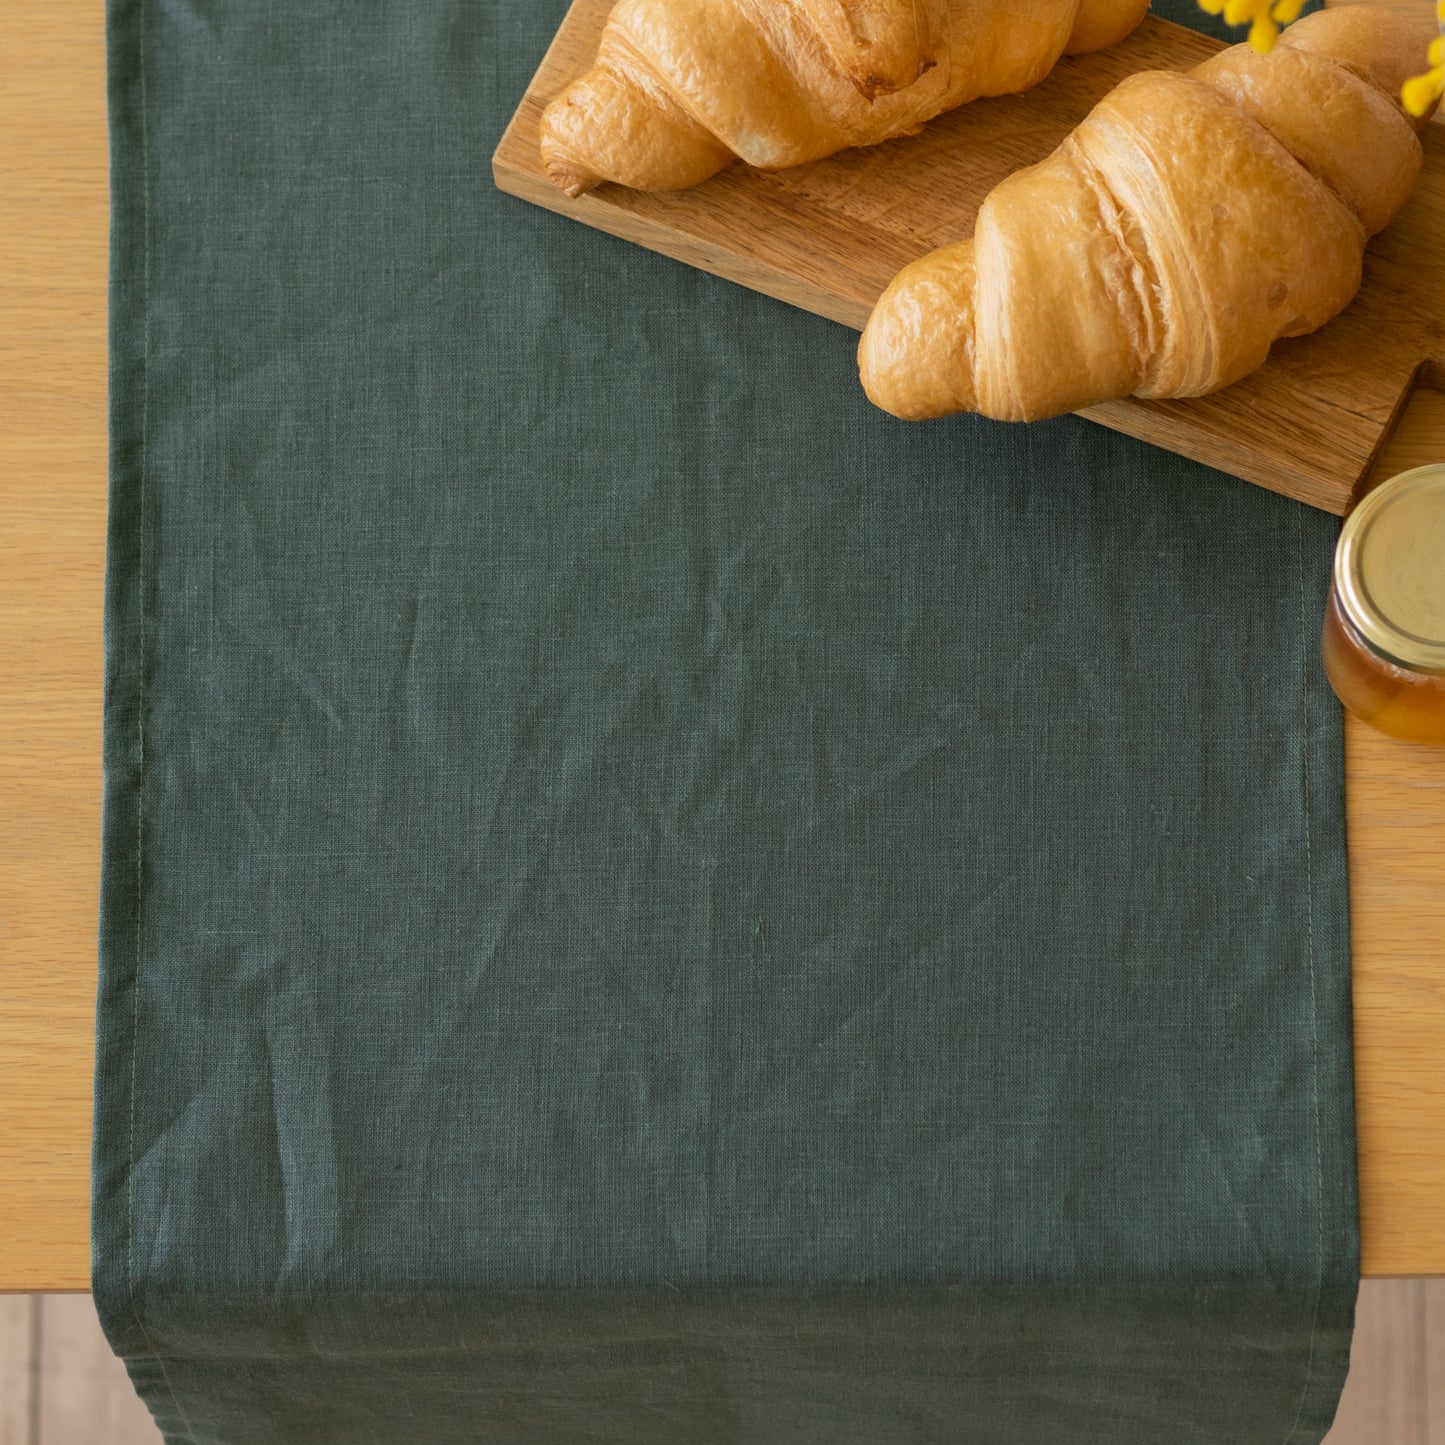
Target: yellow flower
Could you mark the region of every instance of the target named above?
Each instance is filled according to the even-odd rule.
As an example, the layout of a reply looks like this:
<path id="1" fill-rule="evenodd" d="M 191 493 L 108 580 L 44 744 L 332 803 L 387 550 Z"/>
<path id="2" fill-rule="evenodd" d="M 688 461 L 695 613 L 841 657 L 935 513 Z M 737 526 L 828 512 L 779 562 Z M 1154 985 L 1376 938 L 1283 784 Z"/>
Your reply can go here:
<path id="1" fill-rule="evenodd" d="M 1428 70 L 1423 74 L 1407 80 L 1402 87 L 1401 100 L 1408 113 L 1416 117 L 1423 117 L 1429 114 L 1445 91 L 1445 36 L 1439 36 L 1431 42 L 1427 55 Z M 1445 0 L 1441 0 L 1437 7 L 1437 13 L 1440 23 L 1445 24 Z"/>
<path id="2" fill-rule="evenodd" d="M 1233 26 L 1249 24 L 1248 42 L 1257 52 L 1266 53 L 1273 48 L 1281 27 L 1297 20 L 1306 0 L 1197 0 L 1206 13 L 1222 16 L 1226 24 Z M 1402 87 L 1400 99 L 1407 112 L 1416 117 L 1428 116 L 1445 93 L 1445 33 L 1430 43 L 1427 59 L 1429 69 L 1423 74 L 1407 80 Z M 1445 0 L 1436 0 L 1437 23 L 1445 30 Z"/>
<path id="3" fill-rule="evenodd" d="M 1208 13 L 1222 15 L 1225 22 L 1231 26 L 1250 25 L 1248 41 L 1253 48 L 1263 53 L 1272 49 L 1281 26 L 1288 24 L 1298 18 L 1305 0 L 1199 0 L 1201 7 Z M 1439 2 L 1445 7 L 1445 0 Z"/>

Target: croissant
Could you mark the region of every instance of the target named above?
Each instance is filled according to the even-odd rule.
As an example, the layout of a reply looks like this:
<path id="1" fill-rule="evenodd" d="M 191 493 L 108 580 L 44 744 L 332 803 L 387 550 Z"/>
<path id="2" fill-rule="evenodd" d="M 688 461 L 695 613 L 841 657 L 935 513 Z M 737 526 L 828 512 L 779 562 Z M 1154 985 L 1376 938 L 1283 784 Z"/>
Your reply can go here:
<path id="1" fill-rule="evenodd" d="M 605 180 L 644 190 L 672 190 L 697 184 L 737 157 L 758 168 L 777 169 L 918 131 L 932 117 L 977 97 L 1018 92 L 1039 82 L 1062 56 L 1112 45 L 1138 25 L 1148 0 L 621 0 L 609 14 L 595 65 L 546 108 L 541 123 L 541 151 L 547 175 L 574 198 Z"/>
<path id="2" fill-rule="evenodd" d="M 968 410 L 1002 420 L 1034 420 L 1120 397 L 1176 398 L 1206 395 L 1259 367 L 1275 339 L 1309 333 L 1339 313 L 1359 290 L 1365 241 L 1389 222 L 1412 191 L 1423 161 L 1420 140 L 1397 100 L 1402 82 L 1420 68 L 1427 44 L 1416 24 L 1378 8 L 1354 7 L 1319 12 L 1293 25 L 1267 55 L 1238 44 L 1185 73 L 1152 71 L 1132 75 L 1106 96 L 1052 155 L 995 186 L 979 210 L 972 239 L 942 247 L 902 270 L 877 302 L 859 345 L 860 373 L 870 400 L 900 418 L 919 419 Z"/>

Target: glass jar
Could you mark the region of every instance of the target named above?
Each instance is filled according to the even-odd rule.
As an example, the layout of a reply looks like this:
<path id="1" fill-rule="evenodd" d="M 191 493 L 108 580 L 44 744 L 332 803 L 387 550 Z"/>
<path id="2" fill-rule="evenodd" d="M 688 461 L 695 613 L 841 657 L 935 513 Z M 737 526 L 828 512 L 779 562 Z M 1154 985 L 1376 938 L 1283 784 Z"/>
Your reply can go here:
<path id="1" fill-rule="evenodd" d="M 1350 513 L 1340 535 L 1322 641 L 1325 669 L 1334 690 L 1348 711 L 1379 731 L 1412 741 L 1445 743 L 1445 463 L 1405 471 L 1370 491 Z"/>

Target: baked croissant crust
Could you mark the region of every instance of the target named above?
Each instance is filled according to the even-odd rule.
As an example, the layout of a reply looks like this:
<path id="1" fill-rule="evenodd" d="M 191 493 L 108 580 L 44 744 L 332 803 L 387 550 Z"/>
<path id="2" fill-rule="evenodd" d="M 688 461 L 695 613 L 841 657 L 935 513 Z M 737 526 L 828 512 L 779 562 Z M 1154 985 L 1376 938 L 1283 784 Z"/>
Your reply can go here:
<path id="1" fill-rule="evenodd" d="M 1062 54 L 1098 49 L 1118 41 L 1140 22 L 1148 0 L 619 0 L 608 17 L 595 65 L 546 108 L 541 123 L 541 150 L 547 175 L 571 197 L 608 180 L 643 190 L 672 190 L 697 184 L 737 157 L 758 168 L 777 169 L 918 131 L 928 119 L 975 98 L 1021 91 L 1043 79 Z"/>
<path id="2" fill-rule="evenodd" d="M 859 344 L 860 373 L 869 398 L 896 416 L 914 420 L 967 410 L 1003 420 L 1034 420 L 1123 396 L 1182 398 L 1214 392 L 1259 367 L 1275 339 L 1311 332 L 1339 313 L 1359 290 L 1365 241 L 1388 223 L 1409 196 L 1422 166 L 1422 145 L 1398 101 L 1401 83 L 1422 67 L 1429 32 L 1392 12 L 1361 6 L 1319 12 L 1291 26 L 1267 55 L 1236 45 L 1187 72 L 1135 73 L 1110 92 L 1051 156 L 1000 183 L 982 203 L 972 239 L 936 250 L 902 270 L 879 299 Z"/>

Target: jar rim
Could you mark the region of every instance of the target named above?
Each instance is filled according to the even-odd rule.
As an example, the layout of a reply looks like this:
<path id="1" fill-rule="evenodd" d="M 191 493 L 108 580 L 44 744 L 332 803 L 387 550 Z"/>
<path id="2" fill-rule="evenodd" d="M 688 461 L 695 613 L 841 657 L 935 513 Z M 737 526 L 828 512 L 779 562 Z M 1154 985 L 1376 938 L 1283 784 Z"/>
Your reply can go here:
<path id="1" fill-rule="evenodd" d="M 1334 584 L 1344 613 L 1366 643 L 1389 662 L 1411 671 L 1445 676 L 1445 463 L 1433 463 L 1400 473 L 1367 492 L 1346 518 L 1335 553 Z"/>

